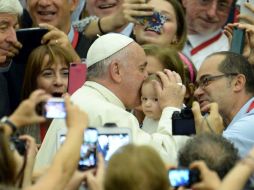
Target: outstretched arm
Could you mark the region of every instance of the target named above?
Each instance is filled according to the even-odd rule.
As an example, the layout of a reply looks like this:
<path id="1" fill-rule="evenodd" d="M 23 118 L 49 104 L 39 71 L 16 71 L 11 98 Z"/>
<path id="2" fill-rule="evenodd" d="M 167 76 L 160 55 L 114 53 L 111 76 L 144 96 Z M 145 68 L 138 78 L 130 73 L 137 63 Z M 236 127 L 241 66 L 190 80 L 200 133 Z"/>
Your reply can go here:
<path id="1" fill-rule="evenodd" d="M 51 190 L 63 189 L 69 181 L 77 167 L 80 156 L 80 149 L 83 139 L 84 130 L 87 126 L 88 122 L 87 114 L 79 109 L 76 105 L 71 104 L 69 97 L 70 96 L 66 96 L 65 98 L 67 114 L 66 123 L 68 130 L 65 142 L 59 150 L 53 160 L 53 162 L 46 173 L 41 177 L 35 185 L 31 186 L 26 189 L 46 189 Z"/>

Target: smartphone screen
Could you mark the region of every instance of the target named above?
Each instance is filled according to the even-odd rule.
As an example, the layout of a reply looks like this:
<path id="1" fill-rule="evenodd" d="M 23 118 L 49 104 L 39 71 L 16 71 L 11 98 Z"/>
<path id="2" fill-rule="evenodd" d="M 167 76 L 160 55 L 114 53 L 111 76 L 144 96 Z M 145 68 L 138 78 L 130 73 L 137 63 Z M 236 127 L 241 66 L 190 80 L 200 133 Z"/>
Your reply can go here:
<path id="1" fill-rule="evenodd" d="M 43 104 L 43 116 L 47 118 L 65 118 L 66 116 L 66 111 L 64 99 L 60 98 L 52 98 Z"/>
<path id="2" fill-rule="evenodd" d="M 97 159 L 96 158 L 97 145 L 98 137 L 98 132 L 96 128 L 87 128 L 84 133 L 84 139 L 83 143 L 81 147 L 80 155 L 79 166 L 78 165 L 79 170 L 84 170 L 92 168 L 96 166 Z"/>
<path id="3" fill-rule="evenodd" d="M 188 169 L 171 169 L 168 171 L 168 175 L 169 181 L 172 187 L 176 187 L 183 186 L 187 187 L 190 186 L 190 170 Z"/>
<path id="4" fill-rule="evenodd" d="M 117 133 L 112 134 L 108 133 L 110 134 L 100 134 L 98 138 L 98 151 L 102 153 L 106 162 L 109 161 L 110 158 L 118 148 L 127 144 L 130 142 L 130 138 L 128 133 L 121 133 L 115 134 Z"/>
<path id="5" fill-rule="evenodd" d="M 96 156 L 97 146 L 98 136 L 98 132 L 96 128 L 87 128 L 84 133 L 84 137 L 82 145 L 80 151 L 80 158 L 78 166 L 78 169 L 83 171 L 88 169 L 93 168 L 96 166 L 97 160 Z M 66 134 L 61 134 L 59 140 L 61 146 L 64 142 L 66 138 Z"/>

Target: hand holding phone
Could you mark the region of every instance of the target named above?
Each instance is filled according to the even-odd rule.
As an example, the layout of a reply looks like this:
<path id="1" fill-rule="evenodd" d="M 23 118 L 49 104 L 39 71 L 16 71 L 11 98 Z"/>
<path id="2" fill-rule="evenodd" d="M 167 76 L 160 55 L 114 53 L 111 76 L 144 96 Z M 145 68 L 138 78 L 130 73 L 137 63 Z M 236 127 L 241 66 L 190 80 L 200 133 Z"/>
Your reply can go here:
<path id="1" fill-rule="evenodd" d="M 187 187 L 191 187 L 191 185 L 195 183 L 200 181 L 200 173 L 198 169 L 179 168 L 178 168 L 176 169 L 170 169 L 168 172 L 168 178 L 170 183 L 172 187 L 177 188 L 181 186 Z"/>
<path id="2" fill-rule="evenodd" d="M 249 3 L 251 7 L 252 5 L 254 8 L 254 0 L 238 0 L 237 3 L 236 7 L 239 11 L 240 15 L 241 15 L 239 19 L 239 22 L 242 23 L 254 24 L 254 13 L 247 5 L 246 7 L 246 3 Z"/>
<path id="3" fill-rule="evenodd" d="M 97 150 L 98 132 L 96 128 L 94 128 L 88 127 L 84 132 L 84 139 L 80 149 L 80 158 L 78 166 L 78 169 L 82 171 L 96 167 L 97 161 L 97 159 L 96 154 Z M 60 131 L 62 132 L 58 133 L 58 149 L 63 144 L 66 138 L 66 131 Z"/>

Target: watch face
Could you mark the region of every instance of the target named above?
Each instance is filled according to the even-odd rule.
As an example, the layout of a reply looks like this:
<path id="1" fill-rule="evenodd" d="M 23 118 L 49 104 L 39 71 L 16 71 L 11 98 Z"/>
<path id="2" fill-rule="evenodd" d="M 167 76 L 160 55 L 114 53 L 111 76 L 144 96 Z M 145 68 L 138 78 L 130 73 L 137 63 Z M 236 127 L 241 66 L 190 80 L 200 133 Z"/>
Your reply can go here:
<path id="1" fill-rule="evenodd" d="M 5 123 L 8 118 L 9 117 L 5 116 L 1 118 L 1 123 Z"/>

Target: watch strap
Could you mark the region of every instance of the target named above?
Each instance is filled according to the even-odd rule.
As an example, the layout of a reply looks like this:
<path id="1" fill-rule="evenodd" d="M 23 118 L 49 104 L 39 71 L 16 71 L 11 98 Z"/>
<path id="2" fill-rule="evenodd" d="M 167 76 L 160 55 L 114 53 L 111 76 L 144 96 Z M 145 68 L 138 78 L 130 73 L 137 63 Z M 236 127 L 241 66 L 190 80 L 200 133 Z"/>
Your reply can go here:
<path id="1" fill-rule="evenodd" d="M 11 128 L 13 133 L 15 133 L 17 129 L 16 125 L 12 122 L 10 121 L 8 117 L 4 116 L 6 117 L 4 117 L 1 119 L 1 123 L 3 123 L 7 125 Z"/>

